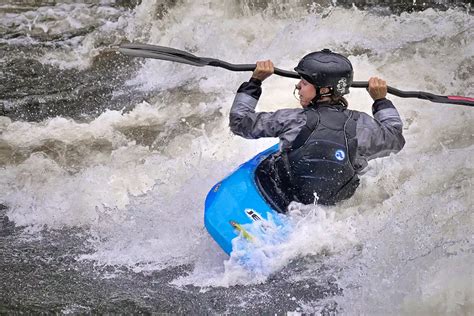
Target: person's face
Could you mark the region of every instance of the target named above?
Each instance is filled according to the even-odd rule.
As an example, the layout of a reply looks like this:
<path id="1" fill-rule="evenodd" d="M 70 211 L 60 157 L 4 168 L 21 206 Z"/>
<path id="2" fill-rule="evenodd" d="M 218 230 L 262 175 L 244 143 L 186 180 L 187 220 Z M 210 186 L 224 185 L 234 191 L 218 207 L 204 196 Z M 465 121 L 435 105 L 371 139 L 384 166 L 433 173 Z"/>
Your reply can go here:
<path id="1" fill-rule="evenodd" d="M 316 90 L 314 86 L 310 83 L 304 79 L 301 79 L 299 83 L 295 87 L 298 91 L 299 101 L 301 106 L 304 108 L 308 107 L 311 101 L 315 98 L 316 94 Z"/>

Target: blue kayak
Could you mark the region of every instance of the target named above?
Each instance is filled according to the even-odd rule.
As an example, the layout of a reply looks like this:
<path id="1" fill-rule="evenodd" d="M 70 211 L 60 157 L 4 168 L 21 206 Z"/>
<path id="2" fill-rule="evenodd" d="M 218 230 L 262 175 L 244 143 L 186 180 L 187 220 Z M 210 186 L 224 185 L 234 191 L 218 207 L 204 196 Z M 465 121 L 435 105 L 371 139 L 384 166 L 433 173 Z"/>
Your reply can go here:
<path id="1" fill-rule="evenodd" d="M 265 234 L 265 229 L 255 230 L 251 228 L 252 223 L 270 221 L 274 224 L 281 225 L 281 214 L 277 212 L 263 196 L 255 177 L 256 170 L 260 163 L 268 157 L 278 151 L 278 144 L 262 152 L 243 164 L 234 172 L 218 183 L 213 186 L 207 196 L 205 203 L 205 226 L 209 233 L 222 249 L 229 255 L 233 249 L 232 239 L 240 236 L 246 239 L 250 242 L 254 239 L 265 240 L 264 236 L 254 236 L 257 234 Z"/>

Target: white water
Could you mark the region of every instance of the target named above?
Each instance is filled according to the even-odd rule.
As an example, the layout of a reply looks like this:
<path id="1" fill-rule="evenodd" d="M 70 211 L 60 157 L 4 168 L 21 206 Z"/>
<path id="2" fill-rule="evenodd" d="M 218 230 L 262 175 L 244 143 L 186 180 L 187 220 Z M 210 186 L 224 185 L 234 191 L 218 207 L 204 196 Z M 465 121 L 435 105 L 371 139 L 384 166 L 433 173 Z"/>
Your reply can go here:
<path id="1" fill-rule="evenodd" d="M 249 77 L 248 73 L 233 73 L 217 68 L 199 68 L 148 59 L 129 83 L 130 88 L 151 91 L 179 88 L 176 93 L 204 100 L 186 103 L 168 103 L 164 100 L 138 104 L 129 114 L 110 110 L 89 123 L 80 124 L 64 118 L 56 118 L 40 123 L 13 122 L 0 116 L 0 178 L 1 202 L 9 207 L 8 216 L 17 224 L 35 228 L 86 227 L 91 231 L 95 253 L 82 257 L 103 264 L 129 265 L 137 271 L 160 269 L 167 266 L 191 263 L 196 266 L 191 274 L 174 281 L 175 285 L 227 286 L 265 282 L 267 275 L 255 275 L 241 268 L 221 252 L 203 228 L 204 199 L 210 187 L 244 161 L 276 141 L 272 140 L 245 140 L 232 135 L 227 128 L 227 117 L 235 91 L 241 82 Z M 276 272 L 298 256 L 326 254 L 328 264 L 344 268 L 335 274 L 344 292 L 336 301 L 347 314 L 470 314 L 474 309 L 472 237 L 473 233 L 472 197 L 474 114 L 471 108 L 391 97 L 403 117 L 407 144 L 401 153 L 372 162 L 355 196 L 334 208 L 306 207 L 290 218 L 299 231 L 277 249 L 282 254 L 269 263 Z M 404 13 L 400 16 L 378 16 L 359 10 L 338 8 L 322 10 L 294 6 L 280 15 L 267 12 L 253 12 L 232 2 L 190 1 L 171 9 L 163 20 L 154 19 L 157 3 L 144 1 L 135 11 L 109 27 L 108 32 L 113 36 L 189 50 L 199 56 L 214 57 L 234 63 L 249 63 L 269 57 L 281 69 L 291 69 L 305 53 L 326 47 L 346 53 L 354 64 L 356 80 L 366 80 L 373 75 L 381 76 L 392 86 L 406 90 L 422 90 L 440 94 L 474 96 L 474 63 L 474 18 L 461 11 Z M 274 76 L 265 82 L 259 110 L 269 110 L 298 105 L 291 93 L 295 81 Z M 101 40 L 98 31 L 87 35 L 65 55 L 60 52 L 39 57 L 40 62 L 65 65 L 73 53 L 76 61 L 71 67 L 85 68 L 93 57 L 88 49 Z M 348 99 L 353 109 L 370 112 L 371 100 L 365 91 L 353 89 Z M 157 137 L 149 148 L 129 133 L 132 129 L 150 131 Z M 318 312 L 319 302 L 302 302 L 303 312 Z M 91 17 L 75 14 L 80 26 Z M 293 279 L 315 278 L 319 276 L 294 274 Z M 65 8 L 55 7 L 49 15 L 60 15 Z M 66 26 L 58 24 L 58 32 L 75 26 L 71 23 Z M 117 93 L 126 93 L 127 88 L 117 87 Z M 190 124 L 197 118 L 202 124 Z M 171 140 L 163 146 L 162 138 Z"/>

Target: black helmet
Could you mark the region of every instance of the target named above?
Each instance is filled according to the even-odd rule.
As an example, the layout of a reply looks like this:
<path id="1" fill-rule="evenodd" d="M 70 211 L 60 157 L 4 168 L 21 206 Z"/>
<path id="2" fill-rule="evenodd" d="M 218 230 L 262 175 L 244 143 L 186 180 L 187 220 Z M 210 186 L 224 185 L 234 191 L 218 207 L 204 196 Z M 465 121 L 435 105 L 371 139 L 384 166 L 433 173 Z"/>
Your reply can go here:
<path id="1" fill-rule="evenodd" d="M 326 87 L 330 87 L 333 95 L 340 96 L 349 93 L 349 88 L 353 80 L 353 68 L 349 60 L 345 57 L 339 54 L 332 52 L 328 49 L 324 49 L 321 51 L 313 52 L 303 57 L 294 70 L 304 79 L 319 88 Z"/>

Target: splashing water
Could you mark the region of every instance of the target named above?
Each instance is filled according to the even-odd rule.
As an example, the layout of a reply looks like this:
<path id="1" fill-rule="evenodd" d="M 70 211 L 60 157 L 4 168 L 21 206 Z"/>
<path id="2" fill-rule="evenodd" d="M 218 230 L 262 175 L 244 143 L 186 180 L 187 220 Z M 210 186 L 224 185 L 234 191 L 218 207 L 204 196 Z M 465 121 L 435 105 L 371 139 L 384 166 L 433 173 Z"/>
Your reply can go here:
<path id="1" fill-rule="evenodd" d="M 250 63 L 270 57 L 280 69 L 290 69 L 309 51 L 326 48 L 346 54 L 354 65 L 356 80 L 365 80 L 376 74 L 398 89 L 427 91 L 450 95 L 474 96 L 474 19 L 464 10 L 405 12 L 398 15 L 382 14 L 352 8 L 307 6 L 297 1 L 284 8 L 271 0 L 262 8 L 254 8 L 241 1 L 193 1 L 169 2 L 143 1 L 133 10 L 107 5 L 63 4 L 1 15 L 0 51 L 6 52 L 1 59 L 12 72 L 33 74 L 20 60 L 33 60 L 61 76 L 70 71 L 79 73 L 77 81 L 92 76 L 114 91 L 106 95 L 116 107 L 96 111 L 80 94 L 71 99 L 60 116 L 46 114 L 36 122 L 0 116 L 0 200 L 10 221 L 36 237 L 45 231 L 80 229 L 84 236 L 75 247 L 91 249 L 72 255 L 79 262 L 93 262 L 96 266 L 128 267 L 137 277 L 179 267 L 188 267 L 176 275 L 161 277 L 155 282 L 183 293 L 183 300 L 204 300 L 202 312 L 256 312 L 253 302 L 271 304 L 267 312 L 327 312 L 327 305 L 344 314 L 467 314 L 474 309 L 472 237 L 472 200 L 474 113 L 470 108 L 390 97 L 402 115 L 407 146 L 398 154 L 371 162 L 354 197 L 334 207 L 294 205 L 286 220 L 284 242 L 252 246 L 242 238 L 233 241 L 239 250 L 227 258 L 203 229 L 203 209 L 206 192 L 241 163 L 277 141 L 273 139 L 247 141 L 230 134 L 227 119 L 235 90 L 251 74 L 231 73 L 212 67 L 196 67 L 155 60 L 142 60 L 135 65 L 121 64 L 123 81 L 108 81 L 112 69 L 96 67 L 98 55 L 113 60 L 116 54 L 102 55 L 112 46 L 124 41 L 139 41 L 173 47 L 235 63 Z M 276 76 L 266 79 L 258 109 L 266 111 L 297 105 L 291 94 L 294 81 Z M 13 93 L 14 89 L 28 89 L 30 95 L 49 95 L 55 90 L 74 91 L 52 80 L 50 86 L 21 85 L 1 88 L 0 101 L 8 115 L 7 108 L 24 112 L 30 99 Z M 365 90 L 352 89 L 348 99 L 351 108 L 370 113 L 371 100 Z M 256 270 L 242 268 L 242 260 L 252 260 Z M 220 298 L 227 306 L 211 302 Z M 80 116 L 74 116 L 78 107 L 83 109 Z M 39 103 L 47 106 L 54 98 Z M 173 293 L 164 299 L 173 302 Z M 250 232 L 262 227 L 246 227 Z M 126 278 L 117 271 L 116 279 Z M 131 301 L 141 301 L 131 294 Z M 179 311 L 175 304 L 169 311 Z M 11 53 L 14 47 L 22 53 Z"/>

